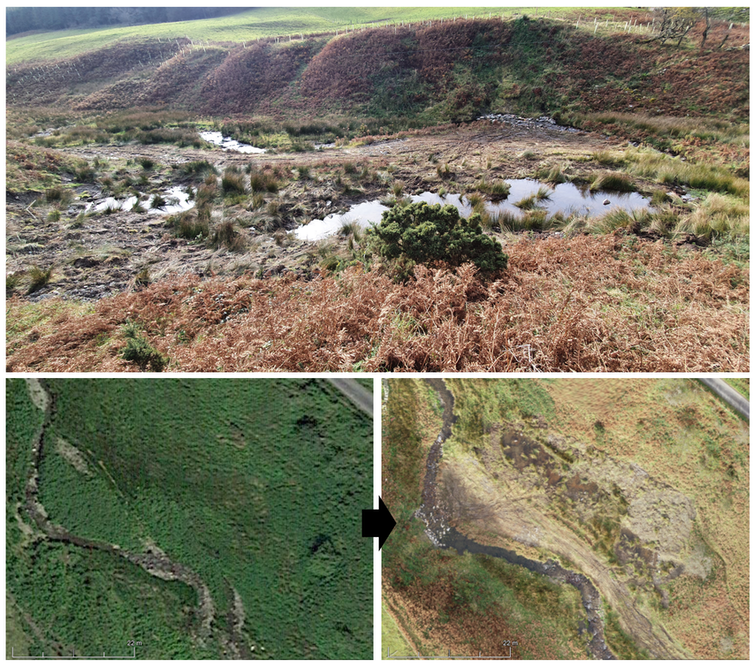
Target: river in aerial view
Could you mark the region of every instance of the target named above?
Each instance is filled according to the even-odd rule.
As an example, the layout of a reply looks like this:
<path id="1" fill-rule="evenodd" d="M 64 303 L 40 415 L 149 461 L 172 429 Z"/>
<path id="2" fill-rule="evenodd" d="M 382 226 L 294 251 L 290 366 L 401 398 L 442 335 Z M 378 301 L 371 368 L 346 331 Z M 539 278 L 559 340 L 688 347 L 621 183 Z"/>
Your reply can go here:
<path id="1" fill-rule="evenodd" d="M 589 637 L 588 648 L 594 657 L 600 659 L 616 659 L 605 642 L 603 621 L 599 614 L 600 606 L 600 595 L 593 583 L 584 575 L 564 568 L 558 563 L 552 560 L 541 562 L 527 558 L 504 548 L 477 543 L 450 526 L 447 518 L 443 516 L 442 504 L 438 503 L 436 481 L 437 473 L 443 451 L 443 444 L 452 434 L 452 425 L 457 420 L 453 410 L 454 398 L 442 379 L 431 378 L 423 381 L 439 393 L 443 406 L 443 426 L 431 448 L 427 459 L 421 507 L 415 515 L 423 521 L 426 527 L 425 531 L 434 545 L 441 549 L 454 549 L 459 553 L 481 554 L 504 560 L 509 563 L 523 567 L 530 571 L 572 586 L 579 590 L 588 622 L 587 630 Z"/>

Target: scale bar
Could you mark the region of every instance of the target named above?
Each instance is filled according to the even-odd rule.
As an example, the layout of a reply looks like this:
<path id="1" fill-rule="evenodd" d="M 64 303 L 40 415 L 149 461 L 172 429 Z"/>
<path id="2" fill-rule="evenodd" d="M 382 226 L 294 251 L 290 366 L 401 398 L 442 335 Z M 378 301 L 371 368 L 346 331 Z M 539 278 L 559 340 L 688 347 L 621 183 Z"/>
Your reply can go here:
<path id="1" fill-rule="evenodd" d="M 46 656 L 44 653 L 40 656 L 15 656 L 14 649 L 12 646 L 12 659 L 26 660 L 33 659 L 65 659 L 63 660 L 77 659 L 135 659 L 135 646 L 132 655 L 125 655 L 121 656 L 117 655 L 108 655 L 104 654 L 100 656 L 85 656 L 75 655 L 75 651 L 71 656 Z"/>
<path id="2" fill-rule="evenodd" d="M 430 656 L 428 655 L 411 655 L 407 656 L 393 655 L 390 654 L 390 649 L 388 646 L 387 651 L 387 659 L 450 659 L 458 660 L 471 659 L 508 659 L 512 658 L 511 655 L 512 649 L 509 649 L 509 654 L 506 656 L 490 656 L 482 655 L 481 652 L 477 655 L 451 655 L 449 650 L 447 655 Z"/>

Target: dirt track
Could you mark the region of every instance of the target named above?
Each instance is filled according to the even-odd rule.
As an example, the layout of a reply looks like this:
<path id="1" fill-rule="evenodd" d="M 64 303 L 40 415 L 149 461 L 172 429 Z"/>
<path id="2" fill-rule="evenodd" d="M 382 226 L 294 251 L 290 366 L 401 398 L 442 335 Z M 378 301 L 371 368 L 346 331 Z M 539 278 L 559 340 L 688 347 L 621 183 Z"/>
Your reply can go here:
<path id="1" fill-rule="evenodd" d="M 350 402 L 371 418 L 374 415 L 372 394 L 370 393 L 355 380 L 346 378 L 328 378 L 328 381 L 334 385 L 340 392 L 348 398 Z"/>

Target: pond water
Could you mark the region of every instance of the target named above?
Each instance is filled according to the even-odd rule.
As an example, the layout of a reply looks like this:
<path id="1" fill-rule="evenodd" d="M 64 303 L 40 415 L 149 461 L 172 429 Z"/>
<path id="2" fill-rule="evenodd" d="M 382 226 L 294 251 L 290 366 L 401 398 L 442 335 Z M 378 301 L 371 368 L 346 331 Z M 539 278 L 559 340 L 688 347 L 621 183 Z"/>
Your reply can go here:
<path id="1" fill-rule="evenodd" d="M 582 190 L 570 182 L 551 187 L 535 179 L 515 179 L 506 181 L 510 187 L 510 192 L 506 199 L 498 202 L 485 201 L 485 209 L 492 215 L 508 212 L 518 216 L 523 215 L 523 211 L 514 204 L 535 193 L 542 187 L 547 188 L 550 194 L 548 199 L 538 201 L 537 208 L 546 211 L 549 217 L 560 212 L 566 217 L 575 214 L 591 217 L 603 214 L 614 209 L 622 209 L 628 212 L 649 207 L 649 200 L 637 193 L 622 193 Z M 336 233 L 346 223 L 356 222 L 364 227 L 368 227 L 380 221 L 383 212 L 389 209 L 376 199 L 352 207 L 345 214 L 330 214 L 323 220 L 316 219 L 296 229 L 294 233 L 300 239 L 312 241 L 319 240 Z M 424 201 L 430 204 L 452 205 L 456 207 L 463 218 L 468 218 L 472 212 L 472 205 L 466 197 L 455 194 L 441 196 L 435 193 L 425 192 L 410 196 L 413 202 Z"/>
<path id="2" fill-rule="evenodd" d="M 552 187 L 534 179 L 514 179 L 505 181 L 510 187 L 510 194 L 500 202 L 485 202 L 485 209 L 492 214 L 507 212 L 520 216 L 523 212 L 514 204 L 535 193 L 542 187 L 547 188 L 550 194 L 548 199 L 538 201 L 537 208 L 547 211 L 548 217 L 561 212 L 565 217 L 575 214 L 591 217 L 600 215 L 615 209 L 622 209 L 628 212 L 649 207 L 649 200 L 637 193 L 623 193 L 583 190 L 571 183 L 562 183 Z M 462 217 L 471 216 L 472 207 L 467 198 L 456 195 L 447 195 L 443 197 L 426 191 L 417 198 L 432 204 L 450 204 L 457 207 Z"/>
<path id="3" fill-rule="evenodd" d="M 165 192 L 163 196 L 167 202 L 164 206 L 157 208 L 151 206 L 153 196 L 149 196 L 145 199 L 138 198 L 134 196 L 124 199 L 118 199 L 110 197 L 99 200 L 95 203 L 89 203 L 84 211 L 88 212 L 92 211 L 99 212 L 104 211 L 109 208 L 115 210 L 130 211 L 138 200 L 141 206 L 148 212 L 164 214 L 169 214 L 178 213 L 190 209 L 194 204 L 188 193 L 182 187 L 172 187 Z"/>
<path id="4" fill-rule="evenodd" d="M 221 132 L 203 131 L 198 133 L 202 139 L 208 142 L 219 146 L 224 150 L 242 153 L 255 154 L 266 153 L 265 149 L 258 148 L 251 145 L 239 142 L 229 137 L 224 137 Z"/>
<path id="5" fill-rule="evenodd" d="M 379 222 L 383 212 L 388 210 L 387 206 L 382 205 L 377 199 L 352 206 L 345 214 L 331 214 L 327 216 L 323 220 L 315 219 L 305 225 L 300 226 L 294 232 L 297 238 L 309 241 L 321 240 L 338 232 L 344 224 L 356 222 L 363 227 L 368 227 Z"/>

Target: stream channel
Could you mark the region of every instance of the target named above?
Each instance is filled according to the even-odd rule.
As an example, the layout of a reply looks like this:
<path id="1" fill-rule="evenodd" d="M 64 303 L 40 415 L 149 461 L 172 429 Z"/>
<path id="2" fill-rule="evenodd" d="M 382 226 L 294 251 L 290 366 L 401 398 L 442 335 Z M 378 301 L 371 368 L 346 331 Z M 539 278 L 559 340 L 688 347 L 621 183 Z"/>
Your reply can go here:
<path id="1" fill-rule="evenodd" d="M 521 566 L 535 573 L 546 576 L 558 582 L 574 586 L 581 594 L 582 602 L 588 621 L 587 628 L 589 640 L 587 646 L 592 655 L 599 659 L 616 659 L 605 643 L 603 622 L 598 612 L 601 606 L 599 593 L 591 581 L 582 574 L 564 568 L 552 559 L 544 563 L 524 557 L 504 548 L 480 544 L 468 538 L 449 525 L 447 519 L 443 516 L 442 505 L 438 503 L 436 477 L 443 451 L 443 443 L 452 435 L 452 426 L 457 418 L 454 414 L 454 398 L 442 379 L 432 378 L 424 381 L 440 395 L 443 407 L 443 426 L 428 455 L 422 497 L 422 506 L 415 514 L 426 526 L 426 533 L 434 545 L 442 549 L 454 548 L 460 555 L 466 552 L 485 555 L 505 560 L 509 563 Z"/>

